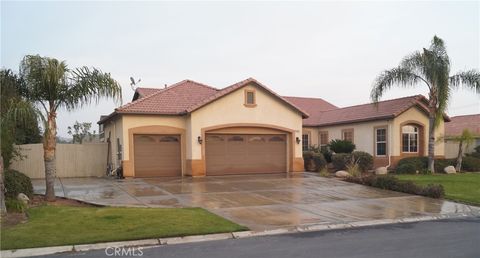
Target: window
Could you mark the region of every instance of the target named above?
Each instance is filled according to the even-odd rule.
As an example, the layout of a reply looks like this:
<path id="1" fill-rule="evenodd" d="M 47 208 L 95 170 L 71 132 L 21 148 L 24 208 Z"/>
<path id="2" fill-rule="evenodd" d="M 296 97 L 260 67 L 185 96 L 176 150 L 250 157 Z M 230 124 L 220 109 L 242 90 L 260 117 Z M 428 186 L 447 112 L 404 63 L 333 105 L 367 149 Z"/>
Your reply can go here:
<path id="1" fill-rule="evenodd" d="M 309 135 L 307 134 L 302 134 L 302 150 L 304 151 L 308 151 L 309 147 Z"/>
<path id="2" fill-rule="evenodd" d="M 319 145 L 322 150 L 325 150 L 327 147 L 329 141 L 328 140 L 328 131 L 322 131 L 320 132 L 319 133 Z"/>
<path id="3" fill-rule="evenodd" d="M 418 152 L 418 134 L 419 130 L 417 126 L 408 125 L 402 127 L 402 152 L 409 153 L 414 153 Z"/>
<path id="4" fill-rule="evenodd" d="M 375 152 L 376 156 L 385 156 L 387 152 L 387 129 L 385 128 L 379 128 L 375 129 L 375 141 L 376 139 L 375 148 L 376 148 Z"/>
<path id="5" fill-rule="evenodd" d="M 255 92 L 256 91 L 247 89 L 246 91 L 245 89 L 245 106 L 247 106 L 251 107 L 256 106 L 256 99 Z"/>
<path id="6" fill-rule="evenodd" d="M 354 143 L 354 129 L 345 129 L 343 130 L 342 131 L 342 139 Z"/>

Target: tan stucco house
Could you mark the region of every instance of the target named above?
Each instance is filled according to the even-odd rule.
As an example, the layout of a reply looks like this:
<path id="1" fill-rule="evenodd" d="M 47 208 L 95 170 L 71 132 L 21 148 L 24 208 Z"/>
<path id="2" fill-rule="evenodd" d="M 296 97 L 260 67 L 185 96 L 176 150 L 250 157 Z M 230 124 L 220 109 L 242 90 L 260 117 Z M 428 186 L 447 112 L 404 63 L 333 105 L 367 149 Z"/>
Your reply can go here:
<path id="1" fill-rule="evenodd" d="M 480 114 L 473 114 L 471 115 L 464 115 L 451 117 L 451 121 L 445 125 L 445 135 L 444 139 L 445 143 L 445 158 L 457 158 L 459 149 L 459 143 L 451 139 L 453 138 L 462 135 L 463 130 L 467 129 L 475 136 L 475 140 L 464 149 L 465 153 L 472 153 L 477 146 L 480 146 Z"/>
<path id="2" fill-rule="evenodd" d="M 311 145 L 323 146 L 333 139 L 348 139 L 355 143 L 358 150 L 366 151 L 375 156 L 375 166 L 394 165 L 399 159 L 409 156 L 422 156 L 427 154 L 426 146 L 428 126 L 425 98 L 421 95 L 380 102 L 377 106 L 370 104 L 339 108 L 319 98 L 282 97 L 254 79 L 250 78 L 224 88 L 219 89 L 189 80 L 185 80 L 164 88 L 138 88 L 131 102 L 118 108 L 108 116 L 102 116 L 99 122 L 102 137 L 109 145 L 109 163 L 112 168 L 123 167 L 124 176 L 131 177 L 176 176 L 200 176 L 238 174 L 299 172 L 304 170 L 302 152 Z M 444 143 L 438 142 L 435 155 L 444 157 Z M 444 127 L 443 121 L 436 130 L 436 136 L 443 135 Z"/>
<path id="3" fill-rule="evenodd" d="M 303 171 L 303 164 L 301 140 L 302 132 L 302 119 L 307 118 L 307 113 L 255 80 L 250 78 L 225 88 L 218 89 L 189 80 L 179 82 L 163 89 L 137 89 L 132 102 L 118 108 L 110 115 L 102 117 L 99 122 L 103 137 L 110 145 L 109 163 L 116 167 L 123 165 L 124 176 L 141 177 L 164 176 L 179 176 L 184 175 L 197 176 L 253 173 L 271 173 Z"/>

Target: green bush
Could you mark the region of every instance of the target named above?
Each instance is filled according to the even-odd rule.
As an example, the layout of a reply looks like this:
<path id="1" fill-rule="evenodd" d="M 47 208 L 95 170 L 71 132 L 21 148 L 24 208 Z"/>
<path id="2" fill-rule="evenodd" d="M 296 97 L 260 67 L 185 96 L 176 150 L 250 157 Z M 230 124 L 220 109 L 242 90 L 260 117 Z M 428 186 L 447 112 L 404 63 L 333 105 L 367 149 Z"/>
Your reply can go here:
<path id="1" fill-rule="evenodd" d="M 24 174 L 15 170 L 10 169 L 5 171 L 5 196 L 15 199 L 19 193 L 23 193 L 32 199 L 33 193 L 33 187 L 30 178 Z"/>
<path id="2" fill-rule="evenodd" d="M 346 181 L 365 185 L 383 189 L 413 194 L 425 196 L 433 198 L 442 198 L 445 192 L 443 186 L 439 184 L 430 184 L 426 186 L 422 186 L 418 185 L 411 181 L 402 181 L 395 177 L 390 175 L 379 176 L 373 175 L 374 176 L 362 177 L 347 177 Z"/>
<path id="3" fill-rule="evenodd" d="M 330 142 L 328 145 L 331 151 L 338 154 L 339 153 L 351 153 L 355 150 L 356 146 L 352 142 L 344 140 L 335 139 L 331 141 Z"/>
<path id="4" fill-rule="evenodd" d="M 359 167 L 359 168 L 362 172 L 366 172 L 367 171 L 373 167 L 373 156 L 370 154 L 366 152 L 360 151 L 354 151 L 352 154 Z"/>
<path id="5" fill-rule="evenodd" d="M 444 173 L 444 168 L 448 166 L 456 166 L 456 159 L 436 159 L 434 163 L 435 171 L 437 173 Z"/>
<path id="6" fill-rule="evenodd" d="M 463 171 L 472 172 L 480 172 L 480 159 L 473 157 L 469 156 L 471 157 L 466 156 L 468 157 L 463 157 L 462 162 L 462 169 Z"/>
<path id="7" fill-rule="evenodd" d="M 399 174 L 416 174 L 417 169 L 416 168 L 413 164 L 409 163 L 405 163 L 398 165 L 395 170 L 396 173 Z"/>
<path id="8" fill-rule="evenodd" d="M 315 152 L 311 151 L 307 151 L 303 153 L 304 163 L 304 167 L 306 171 L 317 172 L 321 171 L 322 170 L 326 167 L 327 163 L 322 153 Z"/>
<path id="9" fill-rule="evenodd" d="M 5 205 L 8 213 L 9 212 L 21 213 L 25 211 L 27 207 L 24 203 L 16 199 L 12 198 L 6 198 L 5 203 Z"/>
<path id="10" fill-rule="evenodd" d="M 399 161 L 397 165 L 397 167 L 402 165 L 404 164 L 408 164 L 412 165 L 415 169 L 415 171 L 422 171 L 427 169 L 428 165 L 428 157 L 407 157 L 409 158 L 404 158 Z"/>
<path id="11" fill-rule="evenodd" d="M 337 153 L 332 156 L 332 163 L 336 171 L 337 170 L 344 170 L 348 167 L 347 166 L 351 161 L 351 155 L 346 153 Z"/>
<path id="12" fill-rule="evenodd" d="M 327 163 L 331 163 L 332 161 L 332 155 L 333 155 L 332 151 L 330 151 L 327 147 L 323 147 L 322 149 L 321 147 L 320 153 L 322 153 L 324 157 L 327 162 Z"/>

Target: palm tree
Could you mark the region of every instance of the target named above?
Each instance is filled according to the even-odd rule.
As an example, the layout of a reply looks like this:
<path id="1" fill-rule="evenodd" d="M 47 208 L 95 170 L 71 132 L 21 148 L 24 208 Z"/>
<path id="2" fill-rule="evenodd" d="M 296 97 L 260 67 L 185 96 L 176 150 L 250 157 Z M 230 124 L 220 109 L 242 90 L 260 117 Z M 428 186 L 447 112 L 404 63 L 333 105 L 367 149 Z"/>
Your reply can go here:
<path id="1" fill-rule="evenodd" d="M 459 149 L 457 157 L 456 167 L 456 171 L 461 171 L 462 160 L 464 155 L 465 148 L 467 148 L 475 141 L 477 137 L 470 130 L 466 129 L 464 129 L 461 135 L 451 137 L 447 137 L 444 139 L 450 140 L 459 144 Z"/>
<path id="2" fill-rule="evenodd" d="M 383 72 L 378 76 L 374 82 L 371 94 L 371 99 L 376 104 L 386 91 L 395 85 L 403 87 L 413 87 L 419 84 L 425 85 L 429 88 L 428 101 L 429 116 L 428 147 L 428 169 L 434 173 L 434 151 L 435 139 L 434 130 L 442 119 L 448 105 L 450 95 L 452 91 L 462 85 L 464 87 L 480 94 L 480 73 L 476 70 L 472 70 L 460 72 L 454 75 L 450 76 L 450 61 L 445 46 L 444 41 L 435 35 L 428 49 L 423 48 L 423 51 L 417 51 L 410 55 L 404 58 L 398 67 Z"/>
<path id="3" fill-rule="evenodd" d="M 73 69 L 69 69 L 65 61 L 58 61 L 57 59 L 35 55 L 26 55 L 20 65 L 20 76 L 25 82 L 27 95 L 30 100 L 37 104 L 41 110 L 42 118 L 45 124 L 43 145 L 44 149 L 45 174 L 46 182 L 46 191 L 45 196 L 47 201 L 55 201 L 54 183 L 56 170 L 55 160 L 56 140 L 56 134 L 57 130 L 56 119 L 57 113 L 60 108 L 64 108 L 69 111 L 90 103 L 94 100 L 97 104 L 102 97 L 111 98 L 121 103 L 121 87 L 108 73 L 104 73 L 96 68 L 91 69 L 85 66 Z"/>
<path id="4" fill-rule="evenodd" d="M 0 111 L 0 144 L 1 148 L 0 163 L 0 213 L 6 213 L 5 200 L 4 175 L 4 170 L 8 168 L 12 159 L 18 155 L 18 151 L 15 147 L 15 134 L 18 125 L 23 127 L 36 122 L 38 110 L 36 108 L 31 102 L 22 95 L 24 85 L 21 79 L 10 70 L 6 70 L 2 69 L 0 72 Z"/>

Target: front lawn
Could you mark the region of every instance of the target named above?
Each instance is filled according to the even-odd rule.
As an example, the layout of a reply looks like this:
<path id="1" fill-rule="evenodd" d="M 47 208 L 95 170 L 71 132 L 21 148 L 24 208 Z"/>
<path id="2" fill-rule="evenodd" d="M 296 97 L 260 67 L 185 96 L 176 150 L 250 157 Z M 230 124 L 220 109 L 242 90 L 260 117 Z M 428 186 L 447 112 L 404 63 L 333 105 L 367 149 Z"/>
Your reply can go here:
<path id="1" fill-rule="evenodd" d="M 11 249 L 80 244 L 154 238 L 230 232 L 245 230 L 248 229 L 200 208 L 124 208 L 56 206 L 45 205 L 37 207 L 28 209 L 29 219 L 27 223 L 1 228 L 1 250 Z"/>
<path id="2" fill-rule="evenodd" d="M 398 178 L 402 180 L 410 180 L 416 183 L 421 185 L 425 185 L 434 183 L 443 185 L 445 192 L 445 197 L 452 200 L 476 205 L 480 205 L 480 173 L 463 173 L 459 174 L 453 174 L 449 175 L 445 174 L 425 175 L 397 175 Z"/>

